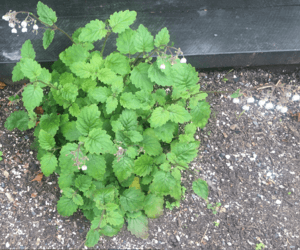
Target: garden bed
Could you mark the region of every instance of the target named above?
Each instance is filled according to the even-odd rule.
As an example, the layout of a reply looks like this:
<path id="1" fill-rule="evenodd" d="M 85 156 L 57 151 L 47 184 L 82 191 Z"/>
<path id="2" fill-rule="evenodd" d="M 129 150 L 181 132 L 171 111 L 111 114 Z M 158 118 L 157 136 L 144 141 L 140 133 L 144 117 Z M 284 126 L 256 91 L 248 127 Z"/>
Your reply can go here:
<path id="1" fill-rule="evenodd" d="M 191 163 L 191 172 L 184 172 L 182 183 L 187 188 L 186 195 L 179 208 L 175 207 L 172 211 L 165 209 L 164 214 L 157 219 L 149 219 L 149 236 L 147 240 L 137 238 L 127 231 L 126 224 L 116 237 L 102 237 L 94 249 L 119 249 L 148 248 L 161 249 L 169 248 L 178 249 L 255 249 L 257 244 L 262 243 L 269 249 L 300 249 L 299 205 L 300 195 L 299 173 L 300 153 L 300 130 L 299 101 L 289 100 L 287 114 L 275 109 L 268 110 L 259 106 L 258 102 L 272 88 L 267 86 L 277 84 L 279 80 L 300 94 L 298 68 L 283 73 L 281 67 L 270 68 L 238 69 L 228 73 L 226 82 L 222 80 L 228 69 L 199 71 L 201 90 L 214 91 L 230 91 L 230 93 L 218 94 L 210 93 L 206 100 L 212 105 L 211 117 L 206 127 L 195 134 L 196 138 L 201 141 L 198 158 Z M 7 118 L 13 111 L 24 108 L 22 102 L 10 107 L 6 98 L 14 94 L 20 89 L 22 85 L 12 85 L 7 82 L 7 86 L 0 90 L 0 147 L 3 154 L 0 164 L 0 199 L 1 203 L 0 226 L 1 248 L 34 249 L 60 249 L 64 248 L 75 249 L 84 248 L 85 238 L 91 224 L 79 210 L 70 217 L 62 217 L 57 213 L 56 204 L 61 196 L 56 173 L 37 181 L 33 181 L 41 172 L 36 156 L 37 152 L 31 150 L 30 146 L 34 139 L 33 129 L 22 132 L 18 130 L 9 131 L 3 126 Z M 213 205 L 220 201 L 221 206 L 216 208 L 216 214 L 212 214 L 212 209 L 207 209 L 205 201 L 192 191 L 192 182 L 198 178 L 206 180 L 209 185 L 209 202 Z M 249 104 L 250 110 L 241 114 L 242 108 L 249 96 L 244 96 L 244 103 L 235 103 L 228 96 L 238 89 L 249 89 L 254 87 L 262 89 L 251 91 L 256 102 Z M 274 105 L 282 95 L 274 91 Z"/>

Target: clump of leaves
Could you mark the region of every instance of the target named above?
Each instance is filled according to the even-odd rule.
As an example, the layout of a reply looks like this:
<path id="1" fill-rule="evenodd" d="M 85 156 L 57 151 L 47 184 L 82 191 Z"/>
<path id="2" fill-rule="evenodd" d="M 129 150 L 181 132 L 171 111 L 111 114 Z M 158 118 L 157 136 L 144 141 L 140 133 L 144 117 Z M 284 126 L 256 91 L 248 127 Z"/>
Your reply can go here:
<path id="1" fill-rule="evenodd" d="M 36 54 L 29 39 L 24 43 L 21 50 L 21 59 L 13 69 L 13 82 L 28 78 L 31 82 L 23 87 L 22 98 L 25 109 L 11 113 L 4 125 L 9 130 L 16 128 L 22 131 L 34 128 L 35 141 L 31 148 L 38 151 L 37 157 L 41 164 L 41 170 L 46 177 L 56 172 L 59 176 L 58 182 L 62 195 L 57 203 L 57 211 L 63 216 L 70 216 L 80 209 L 91 224 L 85 245 L 91 247 L 97 243 L 101 235 L 110 236 L 116 235 L 127 220 L 129 232 L 143 239 L 148 238 L 148 218 L 156 218 L 163 214 L 164 196 L 171 196 L 178 205 L 185 191 L 181 184 L 181 171 L 186 170 L 197 155 L 200 142 L 193 138 L 198 127 L 204 128 L 208 121 L 211 112 L 209 103 L 205 101 L 207 94 L 200 90 L 199 79 L 195 68 L 183 61 L 165 54 L 170 38 L 167 28 L 163 28 L 154 38 L 142 23 L 136 31 L 129 28 L 136 18 L 137 12 L 127 10 L 114 13 L 105 23 L 97 19 L 89 22 L 85 27 L 77 29 L 70 38 L 73 44 L 59 55 L 59 60 L 54 63 L 51 72 L 41 66 L 35 59 Z M 57 20 L 55 13 L 51 8 L 39 2 L 37 10 L 40 20 L 47 28 L 44 34 L 43 43 L 45 49 L 50 46 L 57 28 L 55 24 Z M 112 32 L 118 34 L 117 43 L 117 50 L 103 59 L 103 51 L 107 38 Z M 208 196 L 208 189 L 203 180 L 194 182 L 197 194 Z M 105 37 L 105 41 L 101 52 L 94 49 L 93 43 Z M 161 54 L 153 64 L 148 53 L 153 50 Z M 141 54 L 147 55 L 145 62 L 136 62 Z M 34 110 L 42 108 L 43 114 L 39 118 Z M 132 55 L 139 53 L 137 58 L 128 58 L 126 54 Z M 160 50 L 166 46 L 165 52 Z"/>

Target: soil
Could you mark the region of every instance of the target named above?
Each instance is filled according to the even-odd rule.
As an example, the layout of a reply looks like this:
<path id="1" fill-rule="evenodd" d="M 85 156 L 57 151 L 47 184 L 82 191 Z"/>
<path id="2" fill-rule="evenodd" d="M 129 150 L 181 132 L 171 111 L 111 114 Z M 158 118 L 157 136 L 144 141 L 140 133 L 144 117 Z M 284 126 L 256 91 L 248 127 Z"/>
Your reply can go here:
<path id="1" fill-rule="evenodd" d="M 165 209 L 164 214 L 157 219 L 149 219 L 149 236 L 147 240 L 138 239 L 128 231 L 125 225 L 116 237 L 101 237 L 95 249 L 167 249 L 255 249 L 257 244 L 262 243 L 269 249 L 300 249 L 299 181 L 300 167 L 300 140 L 299 130 L 300 126 L 299 101 L 287 100 L 288 113 L 283 113 L 275 109 L 268 110 L 257 104 L 272 88 L 267 86 L 277 84 L 279 80 L 294 91 L 299 93 L 299 69 L 283 66 L 263 68 L 243 68 L 235 69 L 226 76 L 228 82 L 220 81 L 230 69 L 217 69 L 199 70 L 201 89 L 208 91 L 231 91 L 225 94 L 210 93 L 206 99 L 212 106 L 211 116 L 206 127 L 197 131 L 195 138 L 201 141 L 198 157 L 190 165 L 190 171 L 182 173 L 182 183 L 186 188 L 186 195 L 179 208 Z M 15 93 L 23 86 L 10 84 L 6 79 L 7 86 L 0 90 L 0 150 L 4 152 L 0 164 L 0 200 L 1 204 L 0 217 L 0 248 L 35 249 L 77 249 L 84 248 L 84 242 L 91 223 L 78 211 L 70 217 L 62 217 L 57 212 L 56 205 L 61 194 L 58 184 L 58 174 L 53 174 L 48 177 L 43 176 L 40 181 L 33 180 L 41 173 L 39 162 L 36 157 L 37 153 L 29 148 L 34 139 L 34 128 L 23 132 L 16 129 L 9 131 L 4 127 L 5 120 L 12 112 L 25 109 L 22 102 L 9 107 L 7 98 Z M 192 189 L 192 182 L 198 178 L 206 180 L 209 186 L 209 202 L 213 205 L 220 201 L 221 206 L 216 208 L 216 214 L 208 208 L 204 200 L 196 195 Z M 239 88 L 246 91 L 252 88 L 262 88 L 246 92 L 248 96 L 243 96 L 240 103 L 233 103 L 233 99 L 228 96 Z M 242 113 L 242 107 L 251 94 L 256 101 L 250 104 L 250 110 Z M 278 103 L 283 95 L 277 88 L 273 93 L 273 104 Z"/>

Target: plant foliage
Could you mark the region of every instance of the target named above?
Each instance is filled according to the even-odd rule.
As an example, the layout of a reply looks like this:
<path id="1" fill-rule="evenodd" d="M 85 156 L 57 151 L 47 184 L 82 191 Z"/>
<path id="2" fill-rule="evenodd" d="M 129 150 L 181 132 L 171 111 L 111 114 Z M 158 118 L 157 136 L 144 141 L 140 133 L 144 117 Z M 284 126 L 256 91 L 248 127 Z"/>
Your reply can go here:
<path id="1" fill-rule="evenodd" d="M 32 148 L 38 151 L 37 157 L 41 164 L 41 169 L 45 176 L 57 173 L 62 195 L 57 203 L 57 211 L 63 216 L 70 216 L 79 209 L 91 223 L 91 227 L 87 235 L 86 246 L 91 247 L 97 243 L 101 235 L 111 236 L 116 235 L 127 221 L 127 228 L 133 234 L 143 239 L 148 237 L 148 218 L 156 218 L 162 215 L 165 195 L 171 197 L 179 203 L 185 191 L 181 185 L 181 171 L 187 169 L 190 162 L 197 156 L 199 144 L 193 137 L 198 127 L 202 128 L 206 125 L 211 112 L 209 103 L 205 101 L 207 94 L 200 91 L 199 79 L 194 67 L 189 64 L 181 63 L 178 57 L 171 65 L 170 56 L 158 57 L 156 61 L 151 63 L 152 58 L 138 63 L 137 58 L 130 59 L 130 55 L 138 54 L 148 55 L 153 50 L 159 51 L 170 42 L 169 31 L 164 27 L 155 37 L 141 24 L 136 31 L 128 27 L 136 20 L 137 12 L 127 10 L 114 13 L 106 22 L 97 19 L 91 21 L 82 28 L 78 28 L 72 35 L 73 44 L 59 55 L 59 60 L 54 63 L 51 72 L 41 66 L 35 59 L 36 54 L 29 39 L 24 43 L 21 50 L 22 57 L 13 69 L 13 80 L 17 81 L 27 78 L 31 81 L 22 91 L 22 100 L 26 109 L 12 113 L 5 123 L 5 127 L 9 130 L 16 128 L 22 131 L 34 128 L 35 141 Z M 107 37 L 112 33 L 118 34 L 117 43 L 117 51 L 103 58 L 103 47 L 101 52 L 95 49 L 93 43 Z M 39 1 L 37 11 L 41 22 L 48 26 L 54 25 L 57 20 L 56 13 L 50 8 Z M 208 196 L 208 189 L 202 180 L 193 185 L 197 194 L 204 198 Z M 54 37 L 54 30 L 45 30 L 43 44 L 45 49 L 49 47 Z M 39 106 L 44 110 L 43 116 L 38 116 L 35 110 Z M 84 171 L 80 168 L 83 164 L 88 168 Z M 159 68 L 163 62 L 165 69 Z M 167 93 L 167 88 L 172 90 Z M 10 99 L 15 100 L 18 96 Z"/>

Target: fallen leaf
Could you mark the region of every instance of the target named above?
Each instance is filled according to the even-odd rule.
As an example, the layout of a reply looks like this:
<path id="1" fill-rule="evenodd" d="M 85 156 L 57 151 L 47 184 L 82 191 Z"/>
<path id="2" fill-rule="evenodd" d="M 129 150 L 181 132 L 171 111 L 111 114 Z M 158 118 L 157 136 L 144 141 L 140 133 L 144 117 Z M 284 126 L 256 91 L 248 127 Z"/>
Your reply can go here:
<path id="1" fill-rule="evenodd" d="M 40 107 L 36 107 L 35 112 L 37 114 L 43 114 L 44 113 L 44 109 L 43 111 L 42 106 L 38 106 Z"/>
<path id="2" fill-rule="evenodd" d="M 35 198 L 37 195 L 37 193 L 32 193 L 31 196 L 33 198 Z"/>
<path id="3" fill-rule="evenodd" d="M 10 177 L 9 176 L 9 173 L 5 170 L 4 169 L 3 173 L 6 178 Z"/>
<path id="4" fill-rule="evenodd" d="M 41 182 L 41 181 L 43 177 L 43 173 L 38 174 L 33 180 L 30 180 L 32 181 L 30 182 L 35 181 Z"/>
<path id="5" fill-rule="evenodd" d="M 5 86 L 7 86 L 4 82 L 0 82 L 0 89 L 4 89 Z"/>

